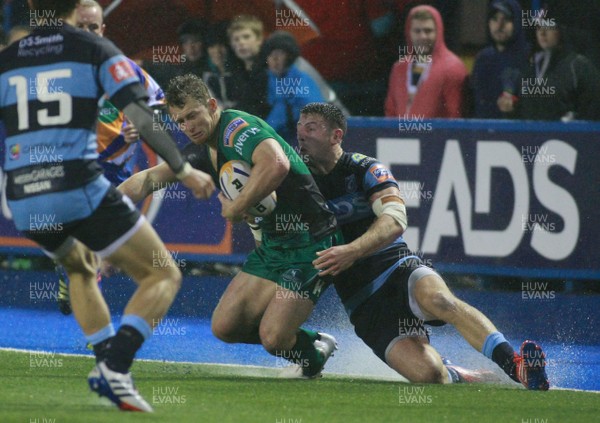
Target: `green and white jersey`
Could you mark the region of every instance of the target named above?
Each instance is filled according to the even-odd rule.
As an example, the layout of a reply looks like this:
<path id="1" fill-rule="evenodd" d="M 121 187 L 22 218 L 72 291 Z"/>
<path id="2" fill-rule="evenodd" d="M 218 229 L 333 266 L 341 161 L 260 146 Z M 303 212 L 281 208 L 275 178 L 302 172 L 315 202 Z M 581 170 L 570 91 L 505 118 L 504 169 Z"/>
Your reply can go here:
<path id="1" fill-rule="evenodd" d="M 277 206 L 271 214 L 263 218 L 260 224 L 264 234 L 272 240 L 287 244 L 306 243 L 313 239 L 320 239 L 333 233 L 336 227 L 335 215 L 329 210 L 324 199 L 306 165 L 295 151 L 262 119 L 238 110 L 229 109 L 222 112 L 218 127 L 218 144 L 217 153 L 218 170 L 229 160 L 242 160 L 253 166 L 252 157 L 254 150 L 263 140 L 271 138 L 278 142 L 290 162 L 290 171 L 276 191 L 277 197 Z M 215 185 L 219 187 L 219 171 L 212 166 L 209 155 L 209 148 L 191 144 L 185 147 L 184 152 L 192 166 L 212 175 Z"/>

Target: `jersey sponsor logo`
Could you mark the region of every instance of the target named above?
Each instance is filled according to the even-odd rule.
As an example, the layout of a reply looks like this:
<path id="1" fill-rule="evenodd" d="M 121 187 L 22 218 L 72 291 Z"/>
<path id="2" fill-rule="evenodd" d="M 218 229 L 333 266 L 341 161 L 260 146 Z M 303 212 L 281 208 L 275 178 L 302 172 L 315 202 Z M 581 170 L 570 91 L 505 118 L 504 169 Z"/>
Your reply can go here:
<path id="1" fill-rule="evenodd" d="M 226 147 L 233 147 L 233 140 L 238 132 L 243 128 L 250 126 L 248 122 L 241 118 L 236 118 L 228 124 L 225 130 L 224 135 L 223 142 Z"/>
<path id="2" fill-rule="evenodd" d="M 103 123 L 112 123 L 119 118 L 119 110 L 107 100 L 104 100 L 99 110 L 98 115 L 98 120 Z"/>
<path id="3" fill-rule="evenodd" d="M 29 184 L 24 185 L 23 189 L 25 194 L 33 194 L 41 192 L 51 190 L 52 186 L 50 181 L 39 181 L 41 182 L 36 182 Z"/>
<path id="4" fill-rule="evenodd" d="M 377 165 L 372 166 L 369 171 L 377 181 L 379 184 L 388 180 L 394 180 L 392 173 L 385 167 L 384 166 L 380 164 L 375 164 Z"/>
<path id="5" fill-rule="evenodd" d="M 14 184 L 19 185 L 23 185 L 35 182 L 54 179 L 59 179 L 65 177 L 65 169 L 63 165 L 58 165 L 46 168 L 34 169 L 30 172 L 25 173 L 17 175 L 13 178 Z"/>
<path id="6" fill-rule="evenodd" d="M 119 83 L 131 77 L 137 77 L 133 69 L 127 60 L 123 59 L 115 63 L 109 67 L 109 71 L 115 81 L 115 82 Z"/>
<path id="7" fill-rule="evenodd" d="M 367 156 L 364 155 L 359 153 L 353 153 L 351 157 L 351 160 L 356 163 L 358 164 L 361 161 L 367 157 Z"/>
<path id="8" fill-rule="evenodd" d="M 240 155 L 242 155 L 243 143 L 252 135 L 254 135 L 261 131 L 260 130 L 260 129 L 255 127 L 251 127 L 251 128 L 246 129 L 238 138 L 235 143 L 235 148 L 236 152 Z"/>

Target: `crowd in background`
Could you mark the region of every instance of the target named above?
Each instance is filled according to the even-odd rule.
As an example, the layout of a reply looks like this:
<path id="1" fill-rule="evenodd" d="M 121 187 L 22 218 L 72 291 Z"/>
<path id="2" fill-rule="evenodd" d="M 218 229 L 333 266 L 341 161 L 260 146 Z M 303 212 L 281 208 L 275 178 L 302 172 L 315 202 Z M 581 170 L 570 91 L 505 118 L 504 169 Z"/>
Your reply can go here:
<path id="1" fill-rule="evenodd" d="M 463 44 L 459 42 L 461 0 L 435 1 L 388 0 L 319 1 L 298 0 L 298 4 L 318 29 L 320 35 L 301 43 L 284 27 L 268 33 L 261 19 L 250 15 L 235 16 L 228 21 L 210 22 L 194 16 L 175 29 L 184 59 L 176 63 L 140 57 L 141 66 L 163 86 L 174 76 L 190 72 L 201 76 L 224 108 L 237 108 L 262 117 L 288 140 L 294 139 L 295 126 L 301 107 L 312 101 L 333 101 L 350 115 L 433 118 L 493 118 L 548 120 L 600 120 L 600 36 L 592 16 L 600 16 L 600 1 L 584 0 L 567 5 L 557 0 L 493 0 L 488 2 L 486 21 L 488 45 L 473 52 L 469 61 Z M 20 0 L 4 1 L 4 27 L 9 28 L 23 22 Z"/>

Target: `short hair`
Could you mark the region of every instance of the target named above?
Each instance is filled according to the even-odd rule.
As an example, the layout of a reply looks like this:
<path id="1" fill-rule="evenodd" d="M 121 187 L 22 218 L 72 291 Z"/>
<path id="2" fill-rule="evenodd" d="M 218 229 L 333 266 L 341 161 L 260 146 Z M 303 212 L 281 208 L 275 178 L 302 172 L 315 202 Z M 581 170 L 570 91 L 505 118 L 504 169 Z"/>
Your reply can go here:
<path id="1" fill-rule="evenodd" d="M 65 17 L 70 15 L 75 9 L 80 2 L 80 0 L 32 0 L 32 10 L 55 10 L 57 17 Z"/>
<path id="2" fill-rule="evenodd" d="M 170 80 L 165 96 L 167 105 L 182 108 L 189 99 L 197 100 L 199 103 L 204 104 L 212 97 L 205 83 L 197 76 L 191 73 L 184 75 L 178 76 Z"/>
<path id="3" fill-rule="evenodd" d="M 192 36 L 202 41 L 205 37 L 206 29 L 206 25 L 203 20 L 199 19 L 191 19 L 182 23 L 177 29 L 177 34 L 181 42 L 183 37 Z"/>
<path id="4" fill-rule="evenodd" d="M 315 102 L 305 105 L 300 112 L 302 114 L 314 114 L 322 117 L 330 130 L 338 128 L 342 129 L 343 133 L 346 134 L 347 130 L 347 122 L 345 117 L 341 110 L 336 106 L 330 103 Z"/>
<path id="5" fill-rule="evenodd" d="M 83 7 L 90 8 L 96 7 L 100 9 L 100 11 L 104 11 L 103 10 L 102 6 L 96 1 L 94 0 L 80 0 L 79 6 Z"/>
<path id="6" fill-rule="evenodd" d="M 411 17 L 411 21 L 414 20 L 428 20 L 430 19 L 435 21 L 435 19 L 433 15 L 430 11 L 426 10 L 417 10 Z"/>
<path id="7" fill-rule="evenodd" d="M 246 29 L 250 29 L 259 39 L 263 39 L 264 26 L 263 22 L 257 17 L 252 15 L 237 15 L 231 22 L 227 30 L 227 34 L 229 39 L 231 39 L 232 34 L 237 31 Z"/>

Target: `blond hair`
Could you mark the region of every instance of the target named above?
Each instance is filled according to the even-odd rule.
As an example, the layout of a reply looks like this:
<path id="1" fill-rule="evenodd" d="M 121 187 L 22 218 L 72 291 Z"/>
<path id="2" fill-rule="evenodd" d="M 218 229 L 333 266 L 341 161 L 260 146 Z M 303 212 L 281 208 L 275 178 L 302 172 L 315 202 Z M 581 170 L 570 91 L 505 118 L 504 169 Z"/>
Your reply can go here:
<path id="1" fill-rule="evenodd" d="M 227 33 L 229 40 L 234 32 L 246 29 L 250 29 L 257 37 L 259 39 L 263 38 L 264 25 L 262 21 L 257 17 L 253 15 L 238 15 L 232 20 L 227 29 Z"/>

